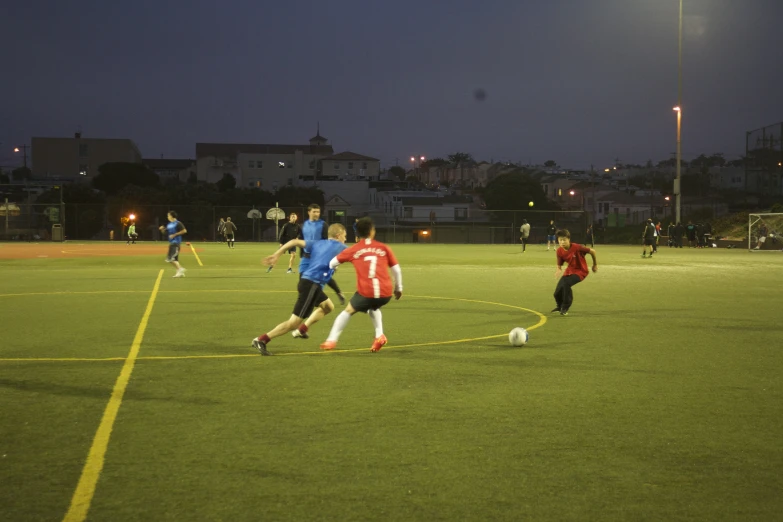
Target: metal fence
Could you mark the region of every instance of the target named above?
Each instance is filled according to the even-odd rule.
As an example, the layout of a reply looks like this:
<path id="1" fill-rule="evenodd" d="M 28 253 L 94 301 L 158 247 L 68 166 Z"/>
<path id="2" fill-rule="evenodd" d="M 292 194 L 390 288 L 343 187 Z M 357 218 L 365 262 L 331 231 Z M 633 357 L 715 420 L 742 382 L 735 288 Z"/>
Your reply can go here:
<path id="1" fill-rule="evenodd" d="M 543 242 L 551 219 L 558 228 L 568 228 L 574 241 L 583 241 L 590 218 L 586 212 L 542 211 L 484 211 L 472 209 L 467 217 L 450 221 L 389 218 L 380 214 L 369 214 L 375 220 L 378 240 L 390 243 L 510 244 L 520 242 L 520 227 L 524 218 L 531 224 L 530 243 Z M 130 206 L 119 203 L 102 205 L 86 204 L 41 204 L 9 203 L 7 209 L 0 202 L 0 238 L 8 240 L 50 239 L 53 224 L 63 225 L 67 240 L 120 240 L 126 237 L 127 229 L 122 223 L 122 218 L 134 215 L 139 240 L 154 241 L 165 240 L 158 227 L 167 223 L 167 214 L 171 207 L 162 205 Z M 187 238 L 192 241 L 215 241 L 220 239 L 217 229 L 220 218 L 231 217 L 237 228 L 235 239 L 240 242 L 273 242 L 277 241 L 278 229 L 288 220 L 287 216 L 292 212 L 296 213 L 300 224 L 307 219 L 307 207 L 281 207 L 287 218 L 277 223 L 266 218 L 267 208 L 234 207 L 202 205 L 179 205 L 173 208 L 188 230 Z M 362 215 L 352 215 L 350 211 L 322 211 L 322 218 L 330 223 L 341 222 L 348 231 L 349 239 L 353 239 L 352 224 Z"/>

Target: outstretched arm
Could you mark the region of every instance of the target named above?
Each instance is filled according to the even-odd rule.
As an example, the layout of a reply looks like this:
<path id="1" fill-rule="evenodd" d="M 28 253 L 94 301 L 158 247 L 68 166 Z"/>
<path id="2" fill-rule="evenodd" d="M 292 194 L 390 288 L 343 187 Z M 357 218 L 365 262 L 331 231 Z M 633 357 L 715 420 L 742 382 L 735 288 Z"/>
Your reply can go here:
<path id="1" fill-rule="evenodd" d="M 394 293 L 395 299 L 399 300 L 402 295 L 402 273 L 399 264 L 390 267 L 394 283 Z"/>
<path id="2" fill-rule="evenodd" d="M 298 239 L 293 239 L 283 245 L 273 254 L 264 258 L 261 263 L 267 266 L 273 266 L 276 262 L 280 255 L 284 252 L 294 247 L 299 247 L 304 248 L 305 244 L 306 244 L 304 240 Z"/>

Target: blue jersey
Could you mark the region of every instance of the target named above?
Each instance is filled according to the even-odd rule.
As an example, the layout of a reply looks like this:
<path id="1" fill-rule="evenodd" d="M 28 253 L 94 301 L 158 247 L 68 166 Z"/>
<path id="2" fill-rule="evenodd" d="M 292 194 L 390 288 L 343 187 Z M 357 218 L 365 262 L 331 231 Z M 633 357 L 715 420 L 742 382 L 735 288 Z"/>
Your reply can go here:
<path id="1" fill-rule="evenodd" d="M 308 220 L 303 223 L 300 238 L 306 241 L 314 241 L 327 238 L 328 225 L 322 220 L 313 221 Z M 310 249 L 306 246 L 303 250 L 304 254 L 310 254 Z"/>
<path id="2" fill-rule="evenodd" d="M 306 241 L 305 250 L 310 250 L 310 263 L 303 271 L 300 263 L 300 272 L 302 278 L 324 285 L 330 280 L 335 270 L 329 268 L 330 261 L 338 254 L 347 248 L 345 244 L 333 239 L 326 240 Z"/>
<path id="3" fill-rule="evenodd" d="M 167 239 L 171 235 L 176 233 L 184 229 L 184 225 L 180 221 L 169 222 L 166 226 Z M 175 244 L 179 245 L 182 241 L 182 235 L 180 235 L 168 240 L 170 244 Z"/>

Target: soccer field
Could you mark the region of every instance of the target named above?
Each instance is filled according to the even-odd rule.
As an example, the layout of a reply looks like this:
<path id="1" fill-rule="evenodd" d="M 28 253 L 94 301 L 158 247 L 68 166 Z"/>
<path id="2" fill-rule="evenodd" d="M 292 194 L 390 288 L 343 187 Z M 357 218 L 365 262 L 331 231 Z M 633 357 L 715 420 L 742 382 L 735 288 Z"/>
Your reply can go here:
<path id="1" fill-rule="evenodd" d="M 639 247 L 597 246 L 600 271 L 574 287 L 574 303 L 568 316 L 553 315 L 555 255 L 534 244 L 523 255 L 517 245 L 391 245 L 403 268 L 404 296 L 383 309 L 388 346 L 370 354 L 373 332 L 368 316 L 354 315 L 334 354 L 318 350 L 337 314 L 312 327 L 309 341 L 283 336 L 268 345 L 275 357 L 262 357 L 250 347 L 251 339 L 291 316 L 298 275 L 285 274 L 285 255 L 269 275 L 258 261 L 277 246 L 199 244 L 195 254 L 186 247 L 180 259 L 188 270 L 186 278 L 173 279 L 174 270 L 163 262 L 166 245 L 85 244 L 0 245 L 0 309 L 2 320 L 0 355 L 0 520 L 219 520 L 780 520 L 783 512 L 783 253 L 662 248 L 654 259 L 641 259 Z M 520 349 L 509 346 L 507 334 L 516 325 L 529 329 L 530 342 Z M 353 268 L 344 264 L 335 277 L 348 296 L 355 288 Z"/>

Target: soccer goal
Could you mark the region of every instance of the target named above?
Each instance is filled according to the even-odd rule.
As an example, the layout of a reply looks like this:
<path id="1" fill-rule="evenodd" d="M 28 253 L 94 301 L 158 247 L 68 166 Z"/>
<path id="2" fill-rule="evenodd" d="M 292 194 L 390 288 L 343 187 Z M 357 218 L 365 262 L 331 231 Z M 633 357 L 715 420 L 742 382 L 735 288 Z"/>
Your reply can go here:
<path id="1" fill-rule="evenodd" d="M 783 250 L 783 213 L 759 213 L 755 214 L 749 214 L 748 231 L 748 249 L 751 251 L 779 251 Z"/>

